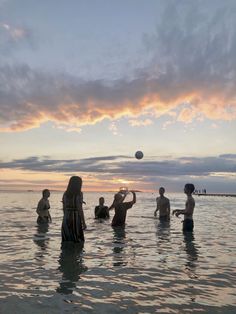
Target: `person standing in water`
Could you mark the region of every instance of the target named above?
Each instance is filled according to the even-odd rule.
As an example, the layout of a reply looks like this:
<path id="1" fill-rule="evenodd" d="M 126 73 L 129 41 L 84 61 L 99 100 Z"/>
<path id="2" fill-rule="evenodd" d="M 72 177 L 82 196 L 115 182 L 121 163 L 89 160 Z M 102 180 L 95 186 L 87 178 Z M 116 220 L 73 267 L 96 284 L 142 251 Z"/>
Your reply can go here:
<path id="1" fill-rule="evenodd" d="M 157 206 L 155 212 L 154 210 L 154 215 L 156 218 L 157 214 L 157 211 L 159 211 L 159 219 L 163 221 L 167 221 L 170 220 L 170 204 L 169 199 L 164 196 L 165 191 L 164 187 L 160 187 L 159 190 L 159 192 L 160 196 L 156 198 L 156 200 Z"/>
<path id="2" fill-rule="evenodd" d="M 38 224 L 52 222 L 51 216 L 49 211 L 50 207 L 49 201 L 48 199 L 50 196 L 50 192 L 48 189 L 44 189 L 42 192 L 42 197 L 38 203 L 36 211 L 38 215 L 37 222 Z"/>
<path id="3" fill-rule="evenodd" d="M 72 176 L 69 181 L 67 188 L 63 196 L 62 203 L 63 201 L 63 210 L 64 214 L 62 224 L 61 232 L 62 238 L 62 242 L 71 241 L 75 243 L 79 243 L 84 244 L 84 234 L 83 230 L 86 229 L 86 225 L 82 206 L 83 202 L 83 193 L 81 192 L 82 184 L 82 179 L 77 176 Z"/>
<path id="4" fill-rule="evenodd" d="M 114 208 L 115 212 L 115 214 L 112 221 L 112 226 L 115 227 L 121 226 L 125 226 L 125 223 L 127 214 L 127 210 L 133 206 L 136 202 L 136 195 L 134 191 L 129 191 L 133 194 L 133 198 L 132 201 L 128 202 L 124 202 L 124 200 L 128 193 L 127 192 L 123 194 L 120 192 L 115 194 L 113 203 L 112 204 L 109 209 L 110 210 Z"/>
<path id="5" fill-rule="evenodd" d="M 192 196 L 193 191 L 194 193 L 195 188 L 193 184 L 189 183 L 187 183 L 184 188 L 184 192 L 187 196 L 187 200 L 185 205 L 185 209 L 183 210 L 177 209 L 173 210 L 172 214 L 174 214 L 178 217 L 180 215 L 184 215 L 183 226 L 183 231 L 185 232 L 187 231 L 192 232 L 194 227 L 193 216 L 194 209 L 195 205 L 195 201 L 193 197 Z"/>
<path id="6" fill-rule="evenodd" d="M 100 197 L 99 200 L 99 205 L 95 207 L 95 219 L 108 219 L 109 217 L 109 213 L 108 206 L 105 206 L 104 203 L 105 202 L 104 197 Z"/>

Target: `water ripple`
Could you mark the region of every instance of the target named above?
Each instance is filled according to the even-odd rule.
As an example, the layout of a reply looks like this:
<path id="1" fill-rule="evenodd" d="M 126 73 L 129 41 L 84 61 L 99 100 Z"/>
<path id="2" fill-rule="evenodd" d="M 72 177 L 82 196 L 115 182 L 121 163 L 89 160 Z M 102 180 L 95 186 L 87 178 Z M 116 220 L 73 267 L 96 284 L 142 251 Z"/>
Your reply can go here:
<path id="1" fill-rule="evenodd" d="M 25 194 L 13 194 L 9 195 L 2 194 L 4 202 L 0 211 L 1 220 L 0 241 L 1 246 L 0 259 L 0 276 L 1 280 L 0 295 L 1 313 L 79 313 L 130 313 L 236 313 L 236 265 L 235 252 L 236 246 L 235 211 L 236 199 L 222 201 L 211 198 L 196 198 L 195 229 L 194 234 L 182 235 L 180 219 L 172 218 L 170 223 L 163 224 L 152 217 L 155 206 L 155 196 L 148 194 L 138 195 L 137 205 L 128 212 L 126 229 L 112 229 L 108 220 L 102 223 L 93 220 L 93 209 L 100 194 L 85 194 L 87 203 L 85 211 L 88 228 L 85 234 L 86 240 L 84 249 L 74 245 L 65 246 L 61 248 L 60 231 L 62 217 L 61 204 L 61 195 L 56 193 L 51 196 L 51 212 L 53 219 L 52 224 L 39 226 L 35 223 L 36 219 L 35 206 L 38 200 L 38 194 L 30 193 L 25 200 Z M 183 196 L 173 195 L 171 206 L 176 208 L 184 204 Z M 112 194 L 107 194 L 105 199 L 112 200 Z M 145 216 L 142 216 L 145 209 Z"/>

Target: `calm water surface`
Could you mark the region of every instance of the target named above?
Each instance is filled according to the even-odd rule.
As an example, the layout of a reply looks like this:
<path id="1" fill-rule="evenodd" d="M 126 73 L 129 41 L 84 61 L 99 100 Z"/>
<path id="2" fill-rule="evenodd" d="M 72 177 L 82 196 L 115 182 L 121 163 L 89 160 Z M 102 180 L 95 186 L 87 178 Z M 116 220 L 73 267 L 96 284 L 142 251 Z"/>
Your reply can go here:
<path id="1" fill-rule="evenodd" d="M 196 201 L 194 233 L 186 236 L 182 235 L 180 218 L 172 217 L 170 223 L 162 224 L 156 219 L 152 218 L 155 207 L 155 194 L 138 193 L 137 204 L 129 211 L 125 230 L 113 230 L 110 225 L 110 221 L 99 223 L 93 219 L 93 211 L 101 193 L 84 193 L 86 204 L 84 208 L 88 229 L 85 233 L 86 242 L 83 250 L 74 245 L 61 249 L 60 229 L 62 220 L 61 193 L 52 193 L 50 199 L 53 222 L 48 226 L 37 227 L 35 209 L 41 193 L 30 192 L 26 193 L 1 193 L 0 226 L 0 314 L 17 313 L 139 313 L 236 313 L 236 198 L 195 197 Z M 185 195 L 169 194 L 172 208 L 184 208 Z M 104 193 L 107 204 L 111 204 L 113 193 Z"/>

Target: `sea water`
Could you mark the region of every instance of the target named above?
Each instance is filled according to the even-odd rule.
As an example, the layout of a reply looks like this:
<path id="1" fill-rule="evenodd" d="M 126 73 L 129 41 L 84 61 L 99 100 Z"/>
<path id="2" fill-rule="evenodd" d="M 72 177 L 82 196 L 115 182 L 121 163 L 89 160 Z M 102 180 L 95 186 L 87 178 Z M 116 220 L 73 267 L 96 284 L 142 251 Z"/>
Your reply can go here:
<path id="1" fill-rule="evenodd" d="M 77 245 L 69 245 L 62 249 L 60 231 L 62 219 L 62 193 L 52 192 L 50 197 L 52 224 L 40 226 L 36 224 L 37 215 L 35 209 L 41 196 L 39 192 L 1 192 L 0 223 L 0 313 L 38 313 L 42 314 L 61 313 L 175 313 L 236 313 L 236 198 L 195 196 L 196 204 L 194 216 L 194 233 L 183 235 L 181 228 L 181 218 L 171 217 L 170 223 L 161 223 L 153 217 L 156 195 L 149 193 L 137 193 L 137 203 L 128 211 L 126 229 L 112 230 L 111 221 L 100 222 L 94 220 L 94 208 L 100 196 L 104 196 L 108 206 L 112 203 L 113 193 L 84 193 L 85 204 L 84 209 L 87 226 L 85 233 L 86 242 L 82 251 Z M 180 194 L 168 194 L 172 209 L 184 208 L 185 196 Z"/>

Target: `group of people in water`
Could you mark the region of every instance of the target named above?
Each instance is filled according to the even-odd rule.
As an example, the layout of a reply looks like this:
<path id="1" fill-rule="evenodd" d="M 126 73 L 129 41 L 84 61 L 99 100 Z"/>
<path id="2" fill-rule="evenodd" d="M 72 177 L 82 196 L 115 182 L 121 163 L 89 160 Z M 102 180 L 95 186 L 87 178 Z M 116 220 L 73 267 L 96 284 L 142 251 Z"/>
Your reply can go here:
<path id="1" fill-rule="evenodd" d="M 195 203 L 194 199 L 192 195 L 195 189 L 194 185 L 190 183 L 187 183 L 184 188 L 184 193 L 186 194 L 187 198 L 185 205 L 185 209 L 181 210 L 182 209 L 174 209 L 171 213 L 177 217 L 180 215 L 184 215 L 183 226 L 183 231 L 188 231 L 192 232 L 194 227 L 193 216 L 194 209 L 195 205 Z M 156 198 L 156 201 L 157 205 L 156 209 L 154 212 L 154 216 L 157 216 L 157 212 L 159 211 L 159 219 L 162 221 L 166 221 L 170 220 L 170 203 L 169 199 L 164 196 L 165 190 L 163 187 L 160 187 L 159 192 L 160 196 Z"/>
<path id="2" fill-rule="evenodd" d="M 61 230 L 62 242 L 66 242 L 70 241 L 76 243 L 84 244 L 84 231 L 87 227 L 83 210 L 83 205 L 84 203 L 82 189 L 82 179 L 77 176 L 72 176 L 69 181 L 67 188 L 63 195 L 62 201 L 63 207 L 63 218 Z M 109 207 L 104 205 L 105 201 L 103 197 L 99 197 L 99 205 L 95 207 L 94 213 L 95 215 L 95 219 L 106 219 L 110 218 L 110 210 L 114 209 L 115 213 L 112 220 L 112 227 L 124 227 L 126 220 L 127 210 L 131 208 L 136 202 L 136 195 L 134 191 L 125 189 L 122 189 L 114 195 L 114 199 L 112 205 Z M 195 204 L 192 194 L 195 189 L 194 184 L 189 183 L 184 186 L 184 192 L 187 196 L 187 200 L 185 205 L 185 209 L 176 209 L 172 211 L 172 214 L 178 217 L 180 215 L 184 215 L 183 226 L 183 231 L 193 231 L 194 224 L 193 221 L 193 215 Z M 52 219 L 49 211 L 50 207 L 49 201 L 50 193 L 48 189 L 42 190 L 42 197 L 38 203 L 36 211 L 38 215 L 37 222 L 39 224 L 48 223 L 52 221 Z M 162 186 L 159 191 L 160 196 L 156 198 L 157 205 L 153 215 L 156 217 L 158 211 L 160 221 L 170 221 L 170 200 L 164 196 L 165 190 Z M 124 202 L 128 193 L 132 193 L 132 200 L 128 202 Z"/>

